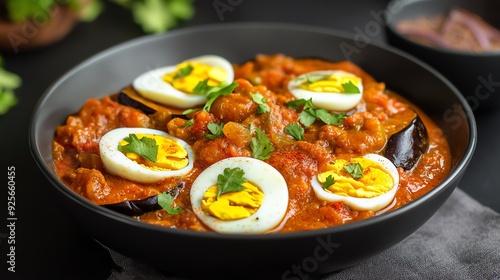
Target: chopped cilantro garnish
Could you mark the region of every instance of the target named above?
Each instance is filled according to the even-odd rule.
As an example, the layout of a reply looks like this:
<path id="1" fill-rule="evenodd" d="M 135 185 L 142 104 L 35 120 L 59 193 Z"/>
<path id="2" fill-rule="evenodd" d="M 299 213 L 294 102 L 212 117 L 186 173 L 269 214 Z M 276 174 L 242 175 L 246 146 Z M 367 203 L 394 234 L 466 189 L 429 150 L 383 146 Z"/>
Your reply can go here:
<path id="1" fill-rule="evenodd" d="M 349 81 L 347 82 L 342 84 L 344 91 L 344 93 L 351 93 L 355 94 L 360 93 L 360 89 L 355 85 L 351 82 L 353 81 Z"/>
<path id="2" fill-rule="evenodd" d="M 270 107 L 269 106 L 266 102 L 266 98 L 261 94 L 259 93 L 255 93 L 257 94 L 252 94 L 252 99 L 257 105 L 258 103 L 257 114 L 261 114 L 266 113 L 270 111 Z"/>
<path id="3" fill-rule="evenodd" d="M 139 139 L 136 134 L 129 134 L 129 136 L 123 139 L 129 144 L 122 146 L 118 144 L 118 151 L 125 153 L 135 153 L 152 162 L 156 162 L 157 158 L 158 150 L 158 145 L 156 145 L 155 139 L 147 137 L 143 137 Z"/>
<path id="4" fill-rule="evenodd" d="M 293 137 L 297 140 L 302 140 L 304 136 L 304 129 L 300 124 L 296 122 L 297 123 L 288 124 L 285 128 L 285 132 L 292 136 Z"/>
<path id="5" fill-rule="evenodd" d="M 178 207 L 172 207 L 173 202 L 174 200 L 171 194 L 167 193 L 168 192 L 163 192 L 158 195 L 158 203 L 167 213 L 171 215 L 178 214 L 182 211 L 182 208 L 177 206 Z"/>
<path id="6" fill-rule="evenodd" d="M 224 136 L 223 131 L 224 123 L 219 124 L 213 123 L 209 123 L 207 126 L 207 127 L 210 132 L 210 133 L 205 134 L 205 138 L 206 137 L 210 139 L 214 139 L 219 138 Z"/>
<path id="7" fill-rule="evenodd" d="M 289 107 L 296 110 L 302 106 L 303 106 L 301 113 L 299 115 L 299 120 L 303 125 L 307 127 L 311 125 L 317 119 L 318 119 L 329 125 L 341 125 L 346 116 L 347 115 L 344 113 L 337 114 L 333 113 L 329 113 L 326 109 L 317 109 L 313 104 L 311 99 L 306 100 L 304 99 L 300 99 L 291 101 L 286 104 Z"/>
<path id="8" fill-rule="evenodd" d="M 334 182 L 334 177 L 332 175 L 328 175 L 325 179 L 325 181 L 322 185 L 323 188 L 327 188 L 334 184 L 335 180 Z"/>
<path id="9" fill-rule="evenodd" d="M 256 131 L 257 137 L 252 137 L 250 147 L 252 151 L 253 157 L 262 160 L 267 159 L 270 157 L 270 153 L 275 150 L 274 149 L 269 139 L 265 133 L 257 127 Z"/>
<path id="10" fill-rule="evenodd" d="M 363 175 L 363 167 L 358 163 L 349 163 L 348 165 L 344 166 L 344 168 L 353 178 L 358 179 L 362 177 Z"/>
<path id="11" fill-rule="evenodd" d="M 219 174 L 217 178 L 217 194 L 216 198 L 218 199 L 220 195 L 229 192 L 234 192 L 241 191 L 245 188 L 241 185 L 247 181 L 243 176 L 245 172 L 241 168 L 235 167 L 237 168 L 224 168 L 223 174 Z"/>
<path id="12" fill-rule="evenodd" d="M 203 108 L 203 110 L 209 112 L 212 104 L 219 96 L 226 96 L 233 92 L 233 91 L 238 85 L 238 83 L 234 82 L 231 83 L 231 84 L 225 87 L 219 89 L 215 91 L 209 93 L 207 97 L 207 101 Z"/>
<path id="13" fill-rule="evenodd" d="M 179 73 L 177 73 L 174 77 L 174 79 L 177 79 L 182 78 L 187 76 L 192 72 L 193 68 L 190 64 L 189 64 L 184 67 L 180 69 L 179 68 Z"/>

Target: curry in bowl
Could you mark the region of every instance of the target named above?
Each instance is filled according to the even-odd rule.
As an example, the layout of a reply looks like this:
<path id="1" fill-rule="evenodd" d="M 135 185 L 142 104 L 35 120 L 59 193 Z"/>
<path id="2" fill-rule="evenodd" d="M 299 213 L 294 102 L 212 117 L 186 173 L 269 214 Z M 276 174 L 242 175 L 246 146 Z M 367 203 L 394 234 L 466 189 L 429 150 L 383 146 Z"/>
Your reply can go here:
<path id="1" fill-rule="evenodd" d="M 331 227 L 366 219 L 397 209 L 430 191 L 446 178 L 451 168 L 450 149 L 442 131 L 425 113 L 407 100 L 386 88 L 383 81 L 377 81 L 357 65 L 347 61 L 333 62 L 315 58 L 293 58 L 282 54 L 256 55 L 253 60 L 241 64 L 231 63 L 221 56 L 206 55 L 181 61 L 176 65 L 154 69 L 139 76 L 121 91 L 102 98 L 90 98 L 75 114 L 68 116 L 65 123 L 56 128 L 53 143 L 53 156 L 58 176 L 66 186 L 95 204 L 120 212 L 140 221 L 165 227 L 224 233 L 265 233 L 298 231 Z"/>

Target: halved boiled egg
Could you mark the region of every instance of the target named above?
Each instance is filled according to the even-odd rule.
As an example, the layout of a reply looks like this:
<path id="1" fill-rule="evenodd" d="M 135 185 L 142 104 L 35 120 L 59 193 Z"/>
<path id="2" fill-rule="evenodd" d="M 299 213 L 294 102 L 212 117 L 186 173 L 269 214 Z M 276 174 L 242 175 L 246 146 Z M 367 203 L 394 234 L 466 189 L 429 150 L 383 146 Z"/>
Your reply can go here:
<path id="1" fill-rule="evenodd" d="M 361 101 L 363 89 L 362 79 L 352 73 L 341 70 L 323 70 L 321 71 L 316 71 L 303 74 L 292 80 L 288 84 L 288 90 L 297 98 L 306 100 L 311 99 L 314 106 L 328 110 L 343 111 L 347 111 L 355 107 Z"/>
<path id="2" fill-rule="evenodd" d="M 232 157 L 216 162 L 203 171 L 193 182 L 190 192 L 190 197 L 194 213 L 200 218 L 203 223 L 213 230 L 220 233 L 265 233 L 276 229 L 281 223 L 285 215 L 288 204 L 288 188 L 283 176 L 272 166 L 260 160 L 246 157 Z M 236 169 L 243 178 L 241 190 L 227 192 L 217 195 L 219 188 L 227 187 L 218 184 L 220 176 L 228 175 Z M 238 174 L 230 176 L 234 178 Z"/>
<path id="3" fill-rule="evenodd" d="M 186 60 L 177 65 L 163 67 L 151 70 L 140 75 L 133 82 L 133 87 L 137 92 L 147 98 L 163 104 L 180 108 L 191 108 L 206 103 L 206 96 L 194 94 L 193 91 L 198 83 L 206 80 L 208 86 L 216 86 L 230 84 L 234 79 L 234 72 L 231 63 L 226 59 L 222 57 L 214 55 L 205 55 Z"/>
<path id="4" fill-rule="evenodd" d="M 331 202 L 336 202 L 341 201 L 354 210 L 368 210 L 377 211 L 389 205 L 394 198 L 399 182 L 399 175 L 397 169 L 391 161 L 384 157 L 377 154 L 368 154 L 361 157 L 353 158 L 349 160 L 339 159 L 327 167 L 325 171 L 314 177 L 311 182 L 314 191 L 317 197 L 321 200 Z"/>
<path id="5" fill-rule="evenodd" d="M 147 183 L 156 182 L 169 177 L 182 176 L 188 173 L 192 170 L 194 161 L 194 153 L 189 145 L 185 142 L 162 131 L 148 128 L 117 128 L 106 133 L 101 139 L 99 145 L 101 159 L 106 170 L 111 173 L 133 181 Z"/>

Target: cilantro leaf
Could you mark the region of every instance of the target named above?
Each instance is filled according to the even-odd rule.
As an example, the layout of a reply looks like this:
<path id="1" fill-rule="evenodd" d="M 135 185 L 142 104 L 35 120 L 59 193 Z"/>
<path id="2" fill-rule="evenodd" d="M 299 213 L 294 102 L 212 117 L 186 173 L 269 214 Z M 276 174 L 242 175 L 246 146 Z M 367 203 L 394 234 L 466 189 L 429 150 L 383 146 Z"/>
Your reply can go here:
<path id="1" fill-rule="evenodd" d="M 214 139 L 223 137 L 224 136 L 223 131 L 224 123 L 219 124 L 213 123 L 209 123 L 207 126 L 207 127 L 211 134 L 208 133 L 204 136 L 210 139 Z"/>
<path id="2" fill-rule="evenodd" d="M 314 111 L 310 111 L 304 110 L 306 111 L 302 111 L 299 115 L 299 120 L 304 126 L 309 127 L 316 119 L 316 115 Z"/>
<path id="3" fill-rule="evenodd" d="M 199 95 L 207 95 L 213 87 L 214 86 L 209 86 L 208 83 L 209 79 L 207 78 L 202 81 L 198 82 L 198 83 L 193 90 L 193 93 Z"/>
<path id="4" fill-rule="evenodd" d="M 270 157 L 270 153 L 275 150 L 274 149 L 269 139 L 265 133 L 257 127 L 256 131 L 257 137 L 258 138 L 252 137 L 250 147 L 252 151 L 253 157 L 262 160 L 267 159 Z"/>
<path id="5" fill-rule="evenodd" d="M 299 108 L 307 102 L 307 100 L 303 99 L 296 99 L 298 100 L 293 100 L 286 103 L 287 107 L 288 107 L 295 110 L 299 109 Z"/>
<path id="6" fill-rule="evenodd" d="M 7 71 L 2 68 L 3 64 L 2 58 L 0 56 L 0 115 L 5 114 L 12 107 L 17 104 L 18 101 L 13 91 L 21 85 L 21 78 L 17 75 L 13 73 Z"/>
<path id="7" fill-rule="evenodd" d="M 238 85 L 238 83 L 234 82 L 231 83 L 231 84 L 225 87 L 209 93 L 207 97 L 207 101 L 203 108 L 203 110 L 209 112 L 212 104 L 219 96 L 226 96 L 233 92 L 233 91 Z"/>
<path id="8" fill-rule="evenodd" d="M 349 163 L 348 165 L 344 166 L 344 168 L 353 178 L 357 179 L 362 178 L 363 174 L 363 167 L 358 163 Z"/>
<path id="9" fill-rule="evenodd" d="M 341 125 L 347 115 L 344 113 L 337 114 L 333 113 L 329 113 L 326 109 L 317 109 L 312 102 L 312 98 L 308 99 L 309 100 L 301 99 L 291 101 L 285 104 L 290 108 L 296 110 L 303 106 L 300 114 L 299 115 L 299 120 L 304 126 L 308 127 L 318 119 L 329 125 Z"/>
<path id="10" fill-rule="evenodd" d="M 229 192 L 234 192 L 241 191 L 245 188 L 241 185 L 247 181 L 243 176 L 245 172 L 241 168 L 235 167 L 237 168 L 224 168 L 223 174 L 219 174 L 217 178 L 217 194 L 216 198 L 218 199 L 220 195 Z"/>
<path id="11" fill-rule="evenodd" d="M 174 27 L 177 25 L 179 20 L 185 20 L 191 18 L 194 14 L 194 8 L 192 5 L 191 0 L 144 0 L 142 1 L 134 1 L 131 8 L 135 21 L 142 27 L 145 32 L 150 33 L 161 33 Z"/>
<path id="12" fill-rule="evenodd" d="M 193 68 L 189 63 L 188 65 L 180 69 L 179 68 L 179 73 L 176 74 L 173 79 L 177 79 L 182 78 L 187 76 L 192 72 Z"/>
<path id="13" fill-rule="evenodd" d="M 167 193 L 168 192 L 163 192 L 158 195 L 158 203 L 167 213 L 171 215 L 178 214 L 182 211 L 182 208 L 177 206 L 178 207 L 172 207 L 173 202 L 174 200 L 171 194 Z"/>
<path id="14" fill-rule="evenodd" d="M 325 181 L 322 185 L 323 188 L 327 188 L 334 184 L 335 183 L 334 178 L 332 175 L 328 175 L 325 179 Z"/>
<path id="15" fill-rule="evenodd" d="M 304 128 L 298 123 L 291 123 L 293 124 L 288 124 L 285 128 L 285 132 L 292 136 L 293 137 L 297 140 L 303 140 L 304 134 Z"/>
<path id="16" fill-rule="evenodd" d="M 129 134 L 129 136 L 123 139 L 129 144 L 122 146 L 118 144 L 118 149 L 120 152 L 127 153 L 132 152 L 130 153 L 135 153 L 152 162 L 156 162 L 157 158 L 158 150 L 158 145 L 156 145 L 155 139 L 147 137 L 143 137 L 139 140 L 136 134 Z"/>
<path id="17" fill-rule="evenodd" d="M 268 104 L 266 103 L 266 99 L 262 94 L 258 93 L 254 94 L 252 94 L 252 99 L 257 105 L 258 103 L 257 114 L 261 114 L 265 113 L 270 112 L 270 108 Z"/>
<path id="18" fill-rule="evenodd" d="M 331 114 L 327 111 L 323 109 L 321 109 L 316 111 L 317 118 L 321 120 L 325 123 L 331 125 L 341 125 L 346 117 L 346 115 L 345 113 L 335 114 Z"/>
<path id="19" fill-rule="evenodd" d="M 356 94 L 361 93 L 359 88 L 355 85 L 351 82 L 353 81 L 349 81 L 347 82 L 342 84 L 344 91 L 344 93 L 349 93 Z"/>

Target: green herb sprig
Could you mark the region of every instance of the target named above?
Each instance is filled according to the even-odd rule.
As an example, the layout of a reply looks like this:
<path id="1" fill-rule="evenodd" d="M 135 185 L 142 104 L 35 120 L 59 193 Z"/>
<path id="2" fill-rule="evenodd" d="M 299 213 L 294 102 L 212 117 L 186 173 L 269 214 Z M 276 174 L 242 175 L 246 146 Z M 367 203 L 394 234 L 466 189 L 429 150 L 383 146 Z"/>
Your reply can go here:
<path id="1" fill-rule="evenodd" d="M 292 136 L 293 137 L 297 140 L 303 140 L 304 134 L 304 129 L 299 123 L 295 122 L 296 123 L 288 124 L 285 128 L 285 132 Z"/>
<path id="2" fill-rule="evenodd" d="M 219 124 L 213 123 L 209 123 L 207 126 L 207 127 L 210 132 L 210 133 L 205 134 L 205 137 L 212 139 L 220 138 L 224 136 L 223 131 L 224 123 Z"/>
<path id="3" fill-rule="evenodd" d="M 328 175 L 325 179 L 325 181 L 322 185 L 322 186 L 324 189 L 329 187 L 335 183 L 334 177 L 332 175 Z"/>
<path id="4" fill-rule="evenodd" d="M 241 168 L 235 167 L 237 168 L 224 168 L 223 174 L 219 174 L 217 178 L 217 192 L 216 199 L 218 199 L 220 195 L 229 192 L 234 192 L 241 191 L 245 188 L 241 185 L 247 181 L 244 177 L 244 172 Z"/>
<path id="5" fill-rule="evenodd" d="M 172 207 L 173 202 L 174 200 L 171 194 L 167 193 L 168 192 L 163 192 L 158 195 L 158 203 L 168 214 L 172 215 L 179 214 L 181 211 L 182 213 L 182 208 L 178 206 L 174 207 Z"/>
<path id="6" fill-rule="evenodd" d="M 270 153 L 274 151 L 274 148 L 271 143 L 268 137 L 267 136 L 261 129 L 257 128 L 256 131 L 256 136 L 258 137 L 252 137 L 250 147 L 252 151 L 253 157 L 262 160 L 269 159 L 270 155 Z"/>
<path id="7" fill-rule="evenodd" d="M 158 147 L 155 139 L 147 137 L 143 137 L 139 139 L 136 134 L 129 134 L 129 136 L 124 138 L 124 140 L 129 143 L 123 146 L 118 145 L 118 151 L 125 153 L 135 153 L 148 160 L 155 162 L 157 161 Z"/>
<path id="8" fill-rule="evenodd" d="M 270 108 L 268 104 L 266 103 L 266 99 L 262 94 L 258 93 L 254 94 L 252 94 L 252 99 L 257 105 L 258 103 L 257 114 L 261 114 L 265 113 L 270 112 Z"/>
<path id="9" fill-rule="evenodd" d="M 354 179 L 358 179 L 362 178 L 363 174 L 363 168 L 360 164 L 356 162 L 357 163 L 349 163 L 348 165 L 344 166 L 344 168 Z"/>
<path id="10" fill-rule="evenodd" d="M 302 110 L 299 116 L 299 120 L 304 126 L 308 127 L 318 119 L 329 125 L 341 125 L 346 117 L 346 113 L 340 113 L 338 114 L 334 113 L 330 113 L 324 109 L 318 109 L 312 104 L 312 98 L 307 100 L 303 99 L 299 99 L 288 102 L 286 105 L 291 108 L 297 110 L 302 106 Z"/>

